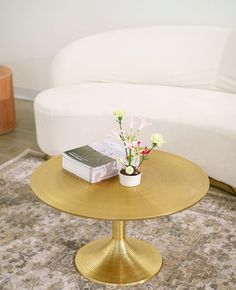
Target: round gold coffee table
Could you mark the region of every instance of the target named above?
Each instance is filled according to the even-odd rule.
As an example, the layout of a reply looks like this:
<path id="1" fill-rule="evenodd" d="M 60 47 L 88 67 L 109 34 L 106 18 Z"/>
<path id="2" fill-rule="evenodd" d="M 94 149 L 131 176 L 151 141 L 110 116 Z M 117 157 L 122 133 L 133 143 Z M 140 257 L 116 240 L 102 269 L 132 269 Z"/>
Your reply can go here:
<path id="1" fill-rule="evenodd" d="M 172 214 L 188 208 L 195 204 L 206 195 L 209 187 L 209 181 L 207 175 L 195 164 L 183 158 L 166 152 L 158 151 L 151 153 L 150 160 L 142 166 L 143 173 L 141 185 L 131 188 L 120 185 L 117 177 L 95 184 L 91 184 L 79 178 L 64 172 L 61 166 L 61 157 L 55 157 L 44 163 L 36 169 L 31 178 L 31 187 L 38 198 L 50 206 L 67 213 L 87 218 L 109 220 L 113 222 L 112 236 L 93 241 L 79 249 L 75 258 L 76 267 L 81 274 L 91 280 L 100 283 L 109 284 L 130 285 L 144 282 L 160 271 L 162 264 L 162 259 L 158 250 L 146 242 L 125 236 L 125 221 L 154 218 Z"/>

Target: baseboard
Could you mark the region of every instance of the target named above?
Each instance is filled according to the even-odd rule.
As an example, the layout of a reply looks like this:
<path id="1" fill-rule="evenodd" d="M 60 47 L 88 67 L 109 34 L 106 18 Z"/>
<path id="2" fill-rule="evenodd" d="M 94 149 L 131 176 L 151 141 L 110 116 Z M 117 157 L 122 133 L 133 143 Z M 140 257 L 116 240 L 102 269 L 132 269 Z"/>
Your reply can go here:
<path id="1" fill-rule="evenodd" d="M 40 91 L 24 88 L 18 87 L 14 87 L 14 90 L 15 98 L 18 99 L 31 100 L 32 102 Z"/>

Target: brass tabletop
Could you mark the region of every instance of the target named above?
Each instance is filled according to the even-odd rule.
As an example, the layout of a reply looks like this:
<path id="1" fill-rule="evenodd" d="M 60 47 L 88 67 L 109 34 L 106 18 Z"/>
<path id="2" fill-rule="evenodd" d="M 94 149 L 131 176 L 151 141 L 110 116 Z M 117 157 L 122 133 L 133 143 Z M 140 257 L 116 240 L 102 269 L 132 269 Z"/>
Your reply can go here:
<path id="1" fill-rule="evenodd" d="M 145 219 L 164 216 L 178 212 L 190 207 L 195 204 L 204 197 L 208 190 L 209 186 L 209 182 L 208 177 L 201 168 L 192 162 L 176 155 L 161 151 L 155 151 L 150 154 L 149 160 L 144 163 L 142 167 L 143 174 L 141 184 L 136 187 L 130 188 L 119 185 L 118 176 L 95 184 L 91 184 L 77 177 L 67 173 L 62 169 L 61 161 L 61 157 L 54 157 L 41 165 L 36 169 L 31 178 L 31 187 L 38 198 L 50 206 L 65 212 L 83 217 L 107 220 L 132 220 Z"/>

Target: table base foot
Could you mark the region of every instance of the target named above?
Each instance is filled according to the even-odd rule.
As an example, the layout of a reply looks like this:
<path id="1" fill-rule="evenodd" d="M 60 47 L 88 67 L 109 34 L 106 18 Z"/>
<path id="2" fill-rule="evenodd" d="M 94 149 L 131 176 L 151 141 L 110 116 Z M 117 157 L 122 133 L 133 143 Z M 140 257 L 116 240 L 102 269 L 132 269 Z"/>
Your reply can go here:
<path id="1" fill-rule="evenodd" d="M 80 249 L 77 253 L 75 259 L 75 263 L 78 271 L 85 277 L 94 282 L 105 284 L 128 285 L 132 285 L 142 283 L 149 279 L 159 272 L 162 266 L 162 259 L 158 250 L 151 245 L 143 241 L 132 238 L 125 238 L 121 240 L 110 238 L 101 238 L 103 239 L 96 240 L 89 243 Z"/>

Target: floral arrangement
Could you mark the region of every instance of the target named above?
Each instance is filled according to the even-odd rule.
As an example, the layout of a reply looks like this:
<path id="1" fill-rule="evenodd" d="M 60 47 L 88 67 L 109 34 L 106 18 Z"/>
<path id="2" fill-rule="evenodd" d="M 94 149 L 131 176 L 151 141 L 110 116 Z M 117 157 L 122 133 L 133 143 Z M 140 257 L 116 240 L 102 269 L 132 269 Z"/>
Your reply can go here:
<path id="1" fill-rule="evenodd" d="M 140 174 L 140 167 L 145 160 L 147 160 L 150 153 L 154 148 L 161 147 L 163 143 L 165 143 L 163 136 L 158 133 L 153 133 L 151 136 L 151 146 L 143 146 L 140 139 L 140 131 L 148 124 L 143 118 L 139 128 L 135 129 L 133 127 L 133 121 L 131 118 L 130 127 L 128 130 L 124 130 L 122 121 L 125 115 L 124 111 L 119 110 L 113 113 L 115 117 L 118 124 L 118 130 L 114 133 L 119 136 L 122 141 L 124 145 L 125 152 L 126 158 L 124 159 L 118 159 L 118 162 L 122 165 L 121 173 L 127 175 L 136 175 Z"/>

